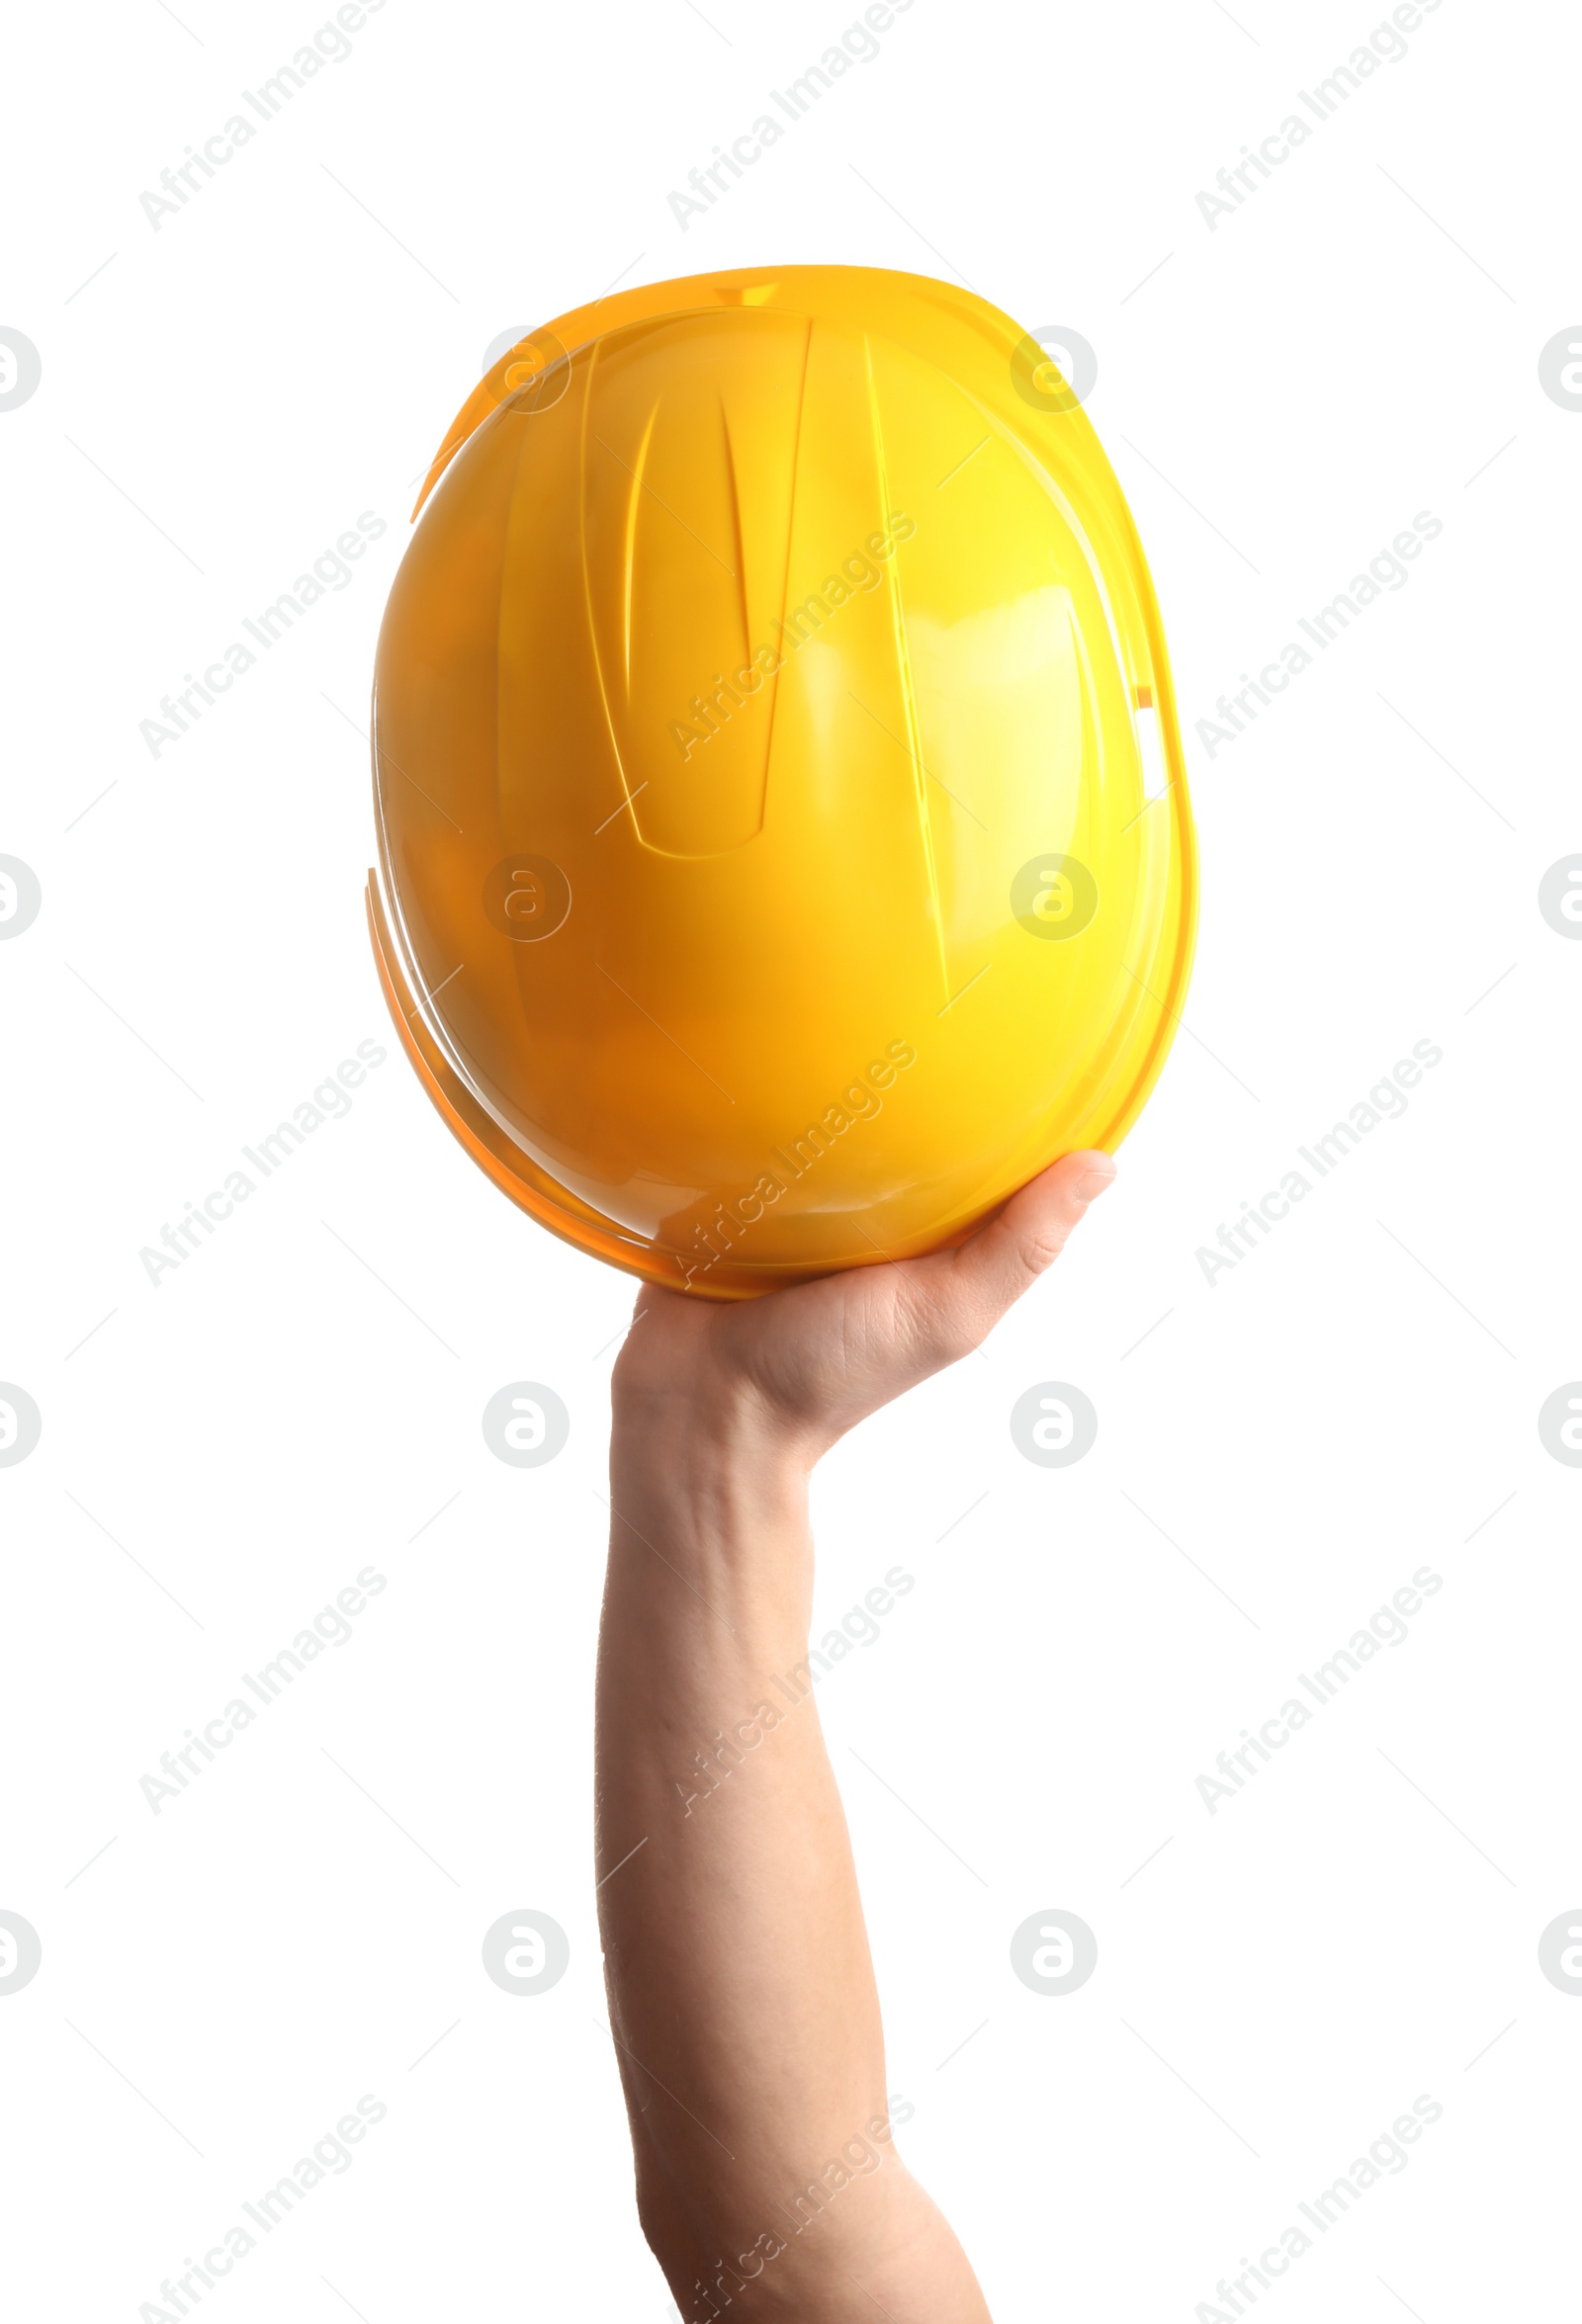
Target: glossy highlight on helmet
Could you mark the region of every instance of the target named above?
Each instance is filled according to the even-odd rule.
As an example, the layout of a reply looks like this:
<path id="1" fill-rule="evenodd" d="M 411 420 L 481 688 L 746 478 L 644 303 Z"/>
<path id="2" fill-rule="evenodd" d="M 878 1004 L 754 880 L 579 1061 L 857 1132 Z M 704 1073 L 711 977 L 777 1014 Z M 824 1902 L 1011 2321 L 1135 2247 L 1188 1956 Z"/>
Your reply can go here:
<path id="1" fill-rule="evenodd" d="M 1194 840 L 1161 617 L 1128 509 L 1083 407 L 1035 340 L 977 296 L 924 278 L 854 267 L 784 267 L 698 277 L 628 291 L 557 319 L 495 364 L 454 421 L 425 483 L 378 643 L 373 740 L 379 866 L 367 898 L 375 954 L 396 1026 L 429 1096 L 472 1157 L 522 1209 L 581 1248 L 672 1289 L 729 1298 L 949 1245 L 1061 1153 L 1119 1143 L 1157 1079 L 1186 996 L 1196 910 Z"/>

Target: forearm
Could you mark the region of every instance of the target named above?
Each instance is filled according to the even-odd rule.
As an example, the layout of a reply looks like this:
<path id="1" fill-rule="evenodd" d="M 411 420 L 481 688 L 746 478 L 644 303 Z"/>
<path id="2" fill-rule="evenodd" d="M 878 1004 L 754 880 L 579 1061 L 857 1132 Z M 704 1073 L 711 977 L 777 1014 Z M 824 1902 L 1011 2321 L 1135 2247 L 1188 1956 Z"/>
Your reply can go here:
<path id="1" fill-rule="evenodd" d="M 844 1822 L 805 1668 L 813 1570 L 805 1477 L 766 1444 L 701 1449 L 691 1438 L 689 1474 L 680 1476 L 671 1450 L 618 1433 L 612 1461 L 612 1543 L 599 1661 L 597 1790 L 600 1875 L 638 1850 L 599 1892 L 613 2019 L 637 2114 L 640 2177 L 658 2169 L 679 2186 L 787 2197 L 787 2137 L 806 2148 L 809 2169 L 884 2112 L 883 2060 L 873 1980 Z M 733 2221 L 750 2240 L 770 2219 Z"/>
<path id="2" fill-rule="evenodd" d="M 879 2009 L 845 1823 L 822 1735 L 806 1661 L 813 1579 L 805 1469 L 772 1435 L 621 1422 L 612 1444 L 612 1543 L 599 1656 L 597 1776 L 600 1904 L 612 2021 L 631 2111 L 642 2215 L 689 2324 L 733 2298 L 737 2313 L 833 2317 L 874 2311 L 869 2290 L 915 2261 L 961 2270 L 959 2302 L 926 2312 L 965 2320 L 986 2314 L 947 2228 L 899 2163 L 889 2131 Z"/>
<path id="3" fill-rule="evenodd" d="M 888 2125 L 882 2031 L 850 1848 L 806 1671 L 813 1575 L 805 1486 L 815 1459 L 870 1413 L 968 1352 L 1054 1257 L 1113 1170 L 1107 1156 L 1084 1152 L 1052 1164 L 957 1248 L 903 1262 L 849 1270 L 762 1299 L 723 1305 L 649 1287 L 642 1293 L 612 1382 L 612 1541 L 599 1655 L 597 1729 L 597 1861 L 610 2009 L 631 2118 L 642 2221 L 686 2320 L 793 2317 L 797 2324 L 871 2324 L 875 2306 L 906 2324 L 989 2324 L 981 2290 L 950 2228 L 898 2159 Z"/>

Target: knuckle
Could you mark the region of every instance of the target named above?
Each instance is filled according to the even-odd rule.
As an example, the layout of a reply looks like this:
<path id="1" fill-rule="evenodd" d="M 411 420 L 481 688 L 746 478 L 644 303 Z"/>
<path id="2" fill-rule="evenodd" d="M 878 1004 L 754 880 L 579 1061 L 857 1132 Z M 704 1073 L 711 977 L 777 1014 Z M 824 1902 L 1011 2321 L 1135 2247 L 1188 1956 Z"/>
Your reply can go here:
<path id="1" fill-rule="evenodd" d="M 941 1296 L 937 1289 L 921 1292 L 909 1284 L 904 1287 L 898 1309 L 897 1323 L 916 1360 L 931 1366 L 953 1361 L 976 1345 L 979 1334 L 973 1330 L 966 1302 L 956 1298 Z"/>
<path id="2" fill-rule="evenodd" d="M 1062 1252 L 1067 1239 L 1066 1228 L 1050 1225 L 1028 1231 L 1018 1241 L 1017 1255 L 1021 1265 L 1030 1280 L 1042 1274 Z"/>

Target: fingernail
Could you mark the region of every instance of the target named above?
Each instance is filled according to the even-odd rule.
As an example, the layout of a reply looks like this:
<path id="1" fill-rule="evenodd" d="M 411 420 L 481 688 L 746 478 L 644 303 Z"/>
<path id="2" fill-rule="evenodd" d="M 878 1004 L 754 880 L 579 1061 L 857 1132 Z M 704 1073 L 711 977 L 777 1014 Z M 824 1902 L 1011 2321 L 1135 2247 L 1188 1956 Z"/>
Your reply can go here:
<path id="1" fill-rule="evenodd" d="M 1113 1173 L 1104 1173 L 1090 1171 L 1080 1180 L 1076 1189 L 1080 1199 L 1086 1204 L 1091 1204 L 1113 1183 Z"/>

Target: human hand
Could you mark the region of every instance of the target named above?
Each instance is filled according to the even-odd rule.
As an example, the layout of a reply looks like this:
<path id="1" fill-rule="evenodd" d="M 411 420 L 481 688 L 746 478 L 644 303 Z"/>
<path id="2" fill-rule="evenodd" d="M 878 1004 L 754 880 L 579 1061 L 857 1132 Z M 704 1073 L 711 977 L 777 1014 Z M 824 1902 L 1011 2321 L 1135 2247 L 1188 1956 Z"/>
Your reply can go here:
<path id="1" fill-rule="evenodd" d="M 618 1429 L 653 1426 L 673 1442 L 704 1432 L 716 1442 L 748 1435 L 808 1467 L 858 1421 L 925 1378 L 975 1349 L 1010 1307 L 1054 1260 L 1088 1208 L 1113 1179 L 1114 1162 L 1099 1151 L 1067 1155 L 1024 1186 L 958 1248 L 904 1261 L 860 1267 L 750 1300 L 718 1304 L 647 1284 L 639 1294 L 631 1330 L 615 1366 L 612 1393 Z"/>
<path id="2" fill-rule="evenodd" d="M 730 1305 L 645 1285 L 612 1379 L 611 1550 L 599 1644 L 599 1905 L 611 2014 L 631 2114 L 641 2222 L 682 2308 L 734 2252 L 744 2315 L 852 2324 L 876 2311 L 934 2324 L 989 2324 L 989 2310 L 960 2243 L 899 2155 L 888 2128 L 884 2049 L 872 1965 L 840 1801 L 813 1695 L 815 1577 L 808 1473 L 823 1452 L 865 1416 L 974 1348 L 1056 1256 L 1114 1169 L 1105 1154 L 1068 1155 L 1016 1193 L 957 1248 L 844 1272 Z M 825 2208 L 836 2164 L 808 2184 L 810 2157 L 845 2157 L 838 2210 Z"/>

